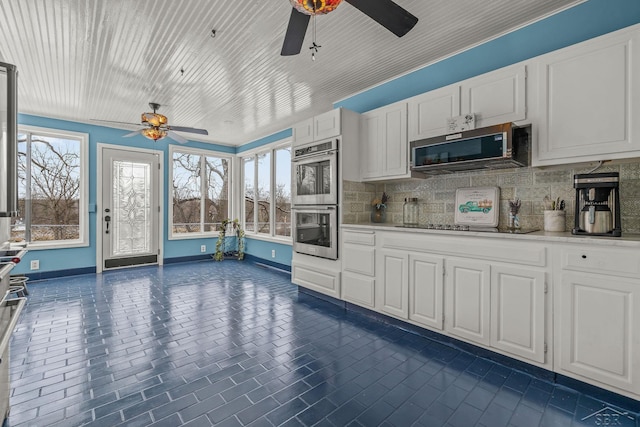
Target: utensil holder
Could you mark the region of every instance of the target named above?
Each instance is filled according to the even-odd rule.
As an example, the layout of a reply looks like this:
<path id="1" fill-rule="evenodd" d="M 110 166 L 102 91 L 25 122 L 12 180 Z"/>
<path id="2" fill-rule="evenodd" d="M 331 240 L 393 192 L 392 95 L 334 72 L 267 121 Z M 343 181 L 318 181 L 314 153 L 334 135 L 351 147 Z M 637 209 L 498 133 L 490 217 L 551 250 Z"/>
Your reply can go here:
<path id="1" fill-rule="evenodd" d="M 565 231 L 565 210 L 544 210 L 544 230 L 552 232 L 561 232 Z"/>

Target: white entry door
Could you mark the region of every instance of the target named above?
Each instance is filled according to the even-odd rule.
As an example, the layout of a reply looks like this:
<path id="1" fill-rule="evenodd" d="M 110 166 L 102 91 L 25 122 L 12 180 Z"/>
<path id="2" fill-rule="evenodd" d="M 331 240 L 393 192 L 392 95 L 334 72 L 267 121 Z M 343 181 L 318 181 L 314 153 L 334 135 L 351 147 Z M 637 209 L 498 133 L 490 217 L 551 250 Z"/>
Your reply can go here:
<path id="1" fill-rule="evenodd" d="M 159 155 L 154 153 L 131 151 L 124 149 L 102 148 L 102 199 L 100 217 L 102 221 L 102 270 L 122 267 L 158 263 L 160 234 L 159 229 L 159 213 L 160 209 L 159 196 Z"/>

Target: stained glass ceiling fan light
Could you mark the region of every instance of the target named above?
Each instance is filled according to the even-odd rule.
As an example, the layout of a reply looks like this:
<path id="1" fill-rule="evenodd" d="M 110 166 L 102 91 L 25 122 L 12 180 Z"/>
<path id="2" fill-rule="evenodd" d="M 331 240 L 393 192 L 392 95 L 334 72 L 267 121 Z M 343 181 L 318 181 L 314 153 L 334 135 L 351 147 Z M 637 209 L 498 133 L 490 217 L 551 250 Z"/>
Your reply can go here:
<path id="1" fill-rule="evenodd" d="M 331 12 L 336 9 L 342 0 L 290 0 L 290 2 L 295 9 L 304 14 L 308 15 L 312 15 L 326 14 Z"/>
<path id="2" fill-rule="evenodd" d="M 167 135 L 166 130 L 156 127 L 149 127 L 151 128 L 146 128 L 141 130 L 140 133 L 147 138 L 151 139 L 155 141 L 156 141 L 163 138 Z"/>

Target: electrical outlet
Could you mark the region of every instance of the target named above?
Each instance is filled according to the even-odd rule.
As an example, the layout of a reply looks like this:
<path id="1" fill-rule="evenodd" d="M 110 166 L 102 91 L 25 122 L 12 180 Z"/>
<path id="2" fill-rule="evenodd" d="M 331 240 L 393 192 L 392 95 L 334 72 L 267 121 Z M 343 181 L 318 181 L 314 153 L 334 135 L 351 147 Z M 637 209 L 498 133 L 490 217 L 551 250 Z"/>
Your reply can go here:
<path id="1" fill-rule="evenodd" d="M 206 245 L 201 245 L 200 249 L 201 253 L 202 253 L 206 252 Z"/>
<path id="2" fill-rule="evenodd" d="M 272 258 L 275 258 L 276 256 L 276 250 L 274 249 L 272 249 L 271 254 Z"/>
<path id="3" fill-rule="evenodd" d="M 30 270 L 39 270 L 39 260 L 31 260 L 30 263 Z"/>

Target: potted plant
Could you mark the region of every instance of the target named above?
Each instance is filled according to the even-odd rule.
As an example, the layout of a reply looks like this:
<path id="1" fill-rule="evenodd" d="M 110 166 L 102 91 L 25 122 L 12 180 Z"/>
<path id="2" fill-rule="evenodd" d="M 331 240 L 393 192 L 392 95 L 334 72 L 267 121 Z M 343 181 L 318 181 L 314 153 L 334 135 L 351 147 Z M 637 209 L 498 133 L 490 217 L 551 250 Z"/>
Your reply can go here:
<path id="1" fill-rule="evenodd" d="M 223 220 L 219 229 L 219 236 L 216 245 L 216 250 L 213 256 L 214 260 L 221 261 L 227 258 L 235 258 L 241 261 L 244 257 L 244 238 L 245 234 L 239 223 L 238 219 L 231 220 L 228 218 Z M 227 247 L 226 236 L 229 225 L 235 235 L 235 248 L 230 250 Z"/>

